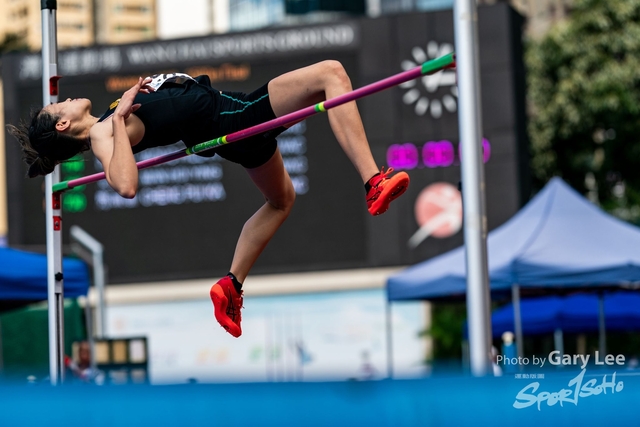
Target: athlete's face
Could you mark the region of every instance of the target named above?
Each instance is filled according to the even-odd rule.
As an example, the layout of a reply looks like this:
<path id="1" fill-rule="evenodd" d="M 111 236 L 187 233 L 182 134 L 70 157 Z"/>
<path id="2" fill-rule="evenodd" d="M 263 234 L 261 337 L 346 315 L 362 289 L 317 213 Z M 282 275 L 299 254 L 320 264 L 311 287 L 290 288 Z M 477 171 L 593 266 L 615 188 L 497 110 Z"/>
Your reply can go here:
<path id="1" fill-rule="evenodd" d="M 44 110 L 55 116 L 60 117 L 61 120 L 68 120 L 73 121 L 82 119 L 91 113 L 91 100 L 84 98 L 79 98 L 73 99 L 69 98 L 62 102 L 51 104 L 44 108 Z"/>

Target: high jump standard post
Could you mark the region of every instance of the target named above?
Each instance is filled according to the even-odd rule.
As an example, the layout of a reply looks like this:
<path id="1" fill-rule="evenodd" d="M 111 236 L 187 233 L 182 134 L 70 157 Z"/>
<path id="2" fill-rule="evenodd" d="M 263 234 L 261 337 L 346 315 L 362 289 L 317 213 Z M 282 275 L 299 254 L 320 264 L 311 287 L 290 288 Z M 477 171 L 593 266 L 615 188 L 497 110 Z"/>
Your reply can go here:
<path id="1" fill-rule="evenodd" d="M 461 158 L 464 237 L 466 255 L 467 289 L 466 295 L 471 371 L 474 376 L 483 376 L 489 374 L 490 362 L 491 334 L 490 303 L 487 248 L 486 243 L 487 227 L 484 168 L 481 151 L 482 131 L 480 108 L 480 76 L 477 34 L 477 9 L 475 0 L 454 0 L 454 23 L 459 93 L 459 132 L 463 154 Z"/>
<path id="2" fill-rule="evenodd" d="M 45 190 L 47 249 L 48 305 L 48 324 L 50 381 L 54 385 L 64 381 L 64 307 L 62 261 L 61 208 L 61 194 L 52 192 L 53 187 L 59 180 L 59 167 L 56 166 L 54 172 L 45 176 Z M 42 44 L 42 68 L 43 106 L 57 102 L 58 94 L 57 51 L 57 40 L 56 19 L 57 5 L 56 0 L 41 0 Z"/>

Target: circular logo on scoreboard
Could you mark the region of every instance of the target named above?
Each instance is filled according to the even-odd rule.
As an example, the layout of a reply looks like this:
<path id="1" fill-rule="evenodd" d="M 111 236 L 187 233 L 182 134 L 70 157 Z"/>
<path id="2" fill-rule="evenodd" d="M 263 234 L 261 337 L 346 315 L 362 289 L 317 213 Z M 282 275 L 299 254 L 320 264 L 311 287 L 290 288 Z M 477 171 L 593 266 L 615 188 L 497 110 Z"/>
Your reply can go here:
<path id="1" fill-rule="evenodd" d="M 428 113 L 435 119 L 440 118 L 444 112 L 453 113 L 457 111 L 457 96 L 456 75 L 454 70 L 444 70 L 431 75 L 427 75 L 417 79 L 401 84 L 400 88 L 407 89 L 402 98 L 404 104 L 413 106 L 416 115 L 422 116 Z M 453 46 L 449 43 L 440 43 L 431 40 L 426 46 L 426 50 L 421 47 L 417 46 L 412 49 L 412 59 L 401 61 L 401 67 L 405 71 L 416 67 L 429 60 L 434 59 L 453 52 Z"/>
<path id="2" fill-rule="evenodd" d="M 420 227 L 408 241 L 409 247 L 414 248 L 430 236 L 438 238 L 444 238 L 452 236 L 460 230 L 462 225 L 462 201 L 460 193 L 457 188 L 450 184 L 441 182 L 432 184 L 422 190 L 416 200 L 414 209 L 416 221 Z"/>

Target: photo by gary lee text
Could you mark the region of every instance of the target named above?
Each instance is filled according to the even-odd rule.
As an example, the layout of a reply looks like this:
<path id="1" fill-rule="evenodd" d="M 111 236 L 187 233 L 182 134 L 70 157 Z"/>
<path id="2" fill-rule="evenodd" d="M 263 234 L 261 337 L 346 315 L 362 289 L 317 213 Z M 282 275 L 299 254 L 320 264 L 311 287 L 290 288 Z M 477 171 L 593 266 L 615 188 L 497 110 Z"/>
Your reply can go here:
<path id="1" fill-rule="evenodd" d="M 561 366 L 579 366 L 582 370 L 588 365 L 591 360 L 591 355 L 576 354 L 572 355 L 566 354 L 561 354 L 561 352 L 556 350 L 549 353 L 548 357 L 531 356 L 533 357 L 506 357 L 500 354 L 496 358 L 496 363 L 500 365 L 512 365 L 525 366 L 529 365 L 533 366 L 542 367 L 548 362 L 550 365 Z M 625 356 L 620 354 L 616 355 L 609 354 L 602 356 L 596 351 L 592 362 L 596 365 L 611 366 L 623 366 L 625 363 Z"/>

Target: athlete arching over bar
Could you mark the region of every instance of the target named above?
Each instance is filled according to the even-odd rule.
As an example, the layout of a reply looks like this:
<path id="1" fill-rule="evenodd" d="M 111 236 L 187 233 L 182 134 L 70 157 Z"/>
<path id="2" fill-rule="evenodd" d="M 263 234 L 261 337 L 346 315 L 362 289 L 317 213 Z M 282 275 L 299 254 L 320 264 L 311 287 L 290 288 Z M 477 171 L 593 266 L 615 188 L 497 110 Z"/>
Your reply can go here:
<path id="1" fill-rule="evenodd" d="M 166 145 L 182 140 L 188 147 L 253 126 L 351 91 L 351 82 L 342 65 L 338 61 L 327 60 L 276 77 L 252 93 L 226 92 L 213 89 L 207 76 L 161 75 L 140 80 L 117 100 L 101 118 L 91 115 L 92 103 L 87 99 L 72 99 L 49 105 L 33 113 L 30 125 L 9 126 L 9 130 L 20 142 L 30 178 L 51 173 L 56 165 L 83 151 L 91 150 L 103 166 L 108 184 L 124 198 L 134 198 L 138 188 L 138 174 L 134 154 L 151 147 Z M 235 337 L 241 336 L 242 284 L 258 257 L 289 214 L 295 199 L 294 188 L 286 170 L 275 139 L 285 128 L 281 127 L 274 130 L 198 154 L 209 157 L 215 154 L 243 166 L 266 200 L 263 206 L 245 223 L 238 240 L 229 273 L 212 286 L 210 291 L 215 317 L 222 327 Z M 390 202 L 402 194 L 409 186 L 409 177 L 404 171 L 390 176 L 392 169 L 379 171 L 371 153 L 356 103 L 352 101 L 328 111 L 331 128 L 340 145 L 360 175 L 365 187 L 367 208 L 372 215 L 383 214 L 388 208 Z"/>

